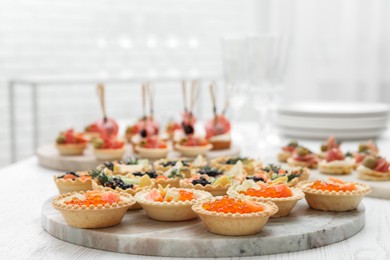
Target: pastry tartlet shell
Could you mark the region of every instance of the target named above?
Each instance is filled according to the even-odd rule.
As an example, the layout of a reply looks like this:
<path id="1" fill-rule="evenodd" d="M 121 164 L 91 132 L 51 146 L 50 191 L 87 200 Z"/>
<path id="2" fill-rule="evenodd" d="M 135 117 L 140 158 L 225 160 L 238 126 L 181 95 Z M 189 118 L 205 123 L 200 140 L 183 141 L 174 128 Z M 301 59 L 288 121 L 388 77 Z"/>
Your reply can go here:
<path id="1" fill-rule="evenodd" d="M 119 194 L 122 200 L 124 197 L 127 201 L 121 201 L 118 203 L 109 204 L 94 206 L 93 205 L 89 206 L 67 205 L 59 200 L 70 196 L 77 193 L 84 194 L 84 192 L 74 192 L 70 193 L 62 194 L 53 199 L 52 203 L 53 207 L 60 211 L 68 225 L 72 227 L 79 228 L 100 228 L 112 226 L 119 224 L 123 218 L 129 207 L 136 203 L 135 199 L 131 195 L 121 192 Z"/>
<path id="2" fill-rule="evenodd" d="M 283 150 L 279 152 L 277 156 L 278 161 L 281 162 L 286 163 L 288 158 L 289 158 L 293 155 L 291 154 L 293 153 L 286 151 Z"/>
<path id="3" fill-rule="evenodd" d="M 225 141 L 213 141 L 209 140 L 209 143 L 213 146 L 211 150 L 214 151 L 230 149 L 231 147 L 231 140 Z"/>
<path id="4" fill-rule="evenodd" d="M 53 176 L 54 181 L 60 194 L 63 194 L 71 192 L 84 191 L 92 190 L 93 189 L 92 184 L 92 179 L 90 178 L 82 180 L 79 178 L 72 179 L 68 179 L 64 180 L 63 178 L 56 178 L 59 176 Z"/>
<path id="5" fill-rule="evenodd" d="M 98 160 L 107 161 L 119 160 L 122 159 L 122 158 L 125 153 L 125 147 L 121 147 L 123 148 L 115 149 L 98 149 L 94 148 L 94 152 L 95 156 Z"/>
<path id="6" fill-rule="evenodd" d="M 274 203 L 269 201 L 254 202 L 261 205 L 265 208 L 263 211 L 251 213 L 244 214 L 236 213 L 227 213 L 208 211 L 203 208 L 203 203 L 215 201 L 221 197 L 216 197 L 204 201 L 195 203 L 192 207 L 193 211 L 198 214 L 201 219 L 205 225 L 207 230 L 212 233 L 229 236 L 239 236 L 252 235 L 260 232 L 270 217 L 278 211 L 278 207 Z"/>
<path id="7" fill-rule="evenodd" d="M 181 181 L 180 182 L 180 187 L 185 188 L 197 190 L 201 190 L 206 191 L 213 195 L 214 196 L 221 196 L 225 195 L 227 191 L 231 186 L 231 184 L 229 184 L 224 186 L 220 184 L 216 185 L 214 185 L 208 184 L 204 186 L 200 184 L 197 184 L 195 185 L 191 183 L 187 183 L 183 180 Z"/>
<path id="8" fill-rule="evenodd" d="M 166 158 L 155 161 L 153 164 L 153 166 L 156 172 L 159 171 L 157 172 L 163 173 L 167 171 L 171 168 L 174 166 L 165 166 L 161 165 L 162 162 L 173 161 L 188 160 L 188 158 L 184 158 L 174 159 L 171 158 L 165 159 Z M 191 166 L 183 166 L 181 169 L 181 173 L 185 174 L 185 177 L 188 178 L 191 176 Z"/>
<path id="9" fill-rule="evenodd" d="M 144 148 L 140 146 L 136 145 L 135 148 L 135 149 L 140 157 L 154 160 L 157 159 L 166 158 L 168 154 L 169 150 L 168 148 Z"/>
<path id="10" fill-rule="evenodd" d="M 210 161 L 210 164 L 212 168 L 216 168 L 224 172 L 226 172 L 232 169 L 235 165 L 236 164 L 226 164 L 222 163 L 225 162 L 232 157 L 224 156 L 223 157 L 219 157 L 214 159 Z M 253 159 L 250 160 L 254 160 L 248 165 L 247 163 L 247 165 L 243 163 L 243 167 L 245 171 L 248 175 L 253 175 L 260 167 L 261 169 L 262 164 L 260 161 Z"/>
<path id="11" fill-rule="evenodd" d="M 133 196 L 139 192 L 146 190 L 151 189 L 154 187 L 154 182 L 152 179 L 152 184 L 148 186 L 145 186 L 141 188 L 137 187 L 135 190 L 131 189 L 123 190 L 120 188 L 116 188 L 115 190 L 109 187 L 105 187 L 101 185 L 100 184 L 98 181 L 94 180 L 92 180 L 92 186 L 94 190 L 113 191 L 122 192 L 130 195 Z M 128 210 L 135 210 L 143 208 L 138 203 L 134 203 L 131 207 L 128 208 Z"/>
<path id="12" fill-rule="evenodd" d="M 250 196 L 238 193 L 238 192 L 233 189 L 229 189 L 227 192 L 228 195 L 235 198 L 242 199 L 251 200 L 259 202 L 268 201 L 275 203 L 278 208 L 278 211 L 271 217 L 282 217 L 286 216 L 290 213 L 297 203 L 300 200 L 305 197 L 305 194 L 300 190 L 296 188 L 289 188 L 293 191 L 293 195 L 289 197 L 278 198 L 258 197 Z"/>
<path id="13" fill-rule="evenodd" d="M 330 164 L 325 161 L 321 161 L 320 163 L 319 161 L 318 167 L 320 172 L 323 173 L 331 175 L 347 175 L 352 173 L 354 166 L 354 164 L 353 163 L 342 165 L 334 165 Z"/>
<path id="14" fill-rule="evenodd" d="M 57 144 L 56 142 L 56 147 L 60 155 L 67 156 L 74 156 L 83 155 L 84 151 L 85 150 L 87 146 L 87 141 L 86 143 L 72 144 Z"/>
<path id="15" fill-rule="evenodd" d="M 318 190 L 310 188 L 314 181 L 306 181 L 298 184 L 297 188 L 301 189 L 305 194 L 305 198 L 308 204 L 311 208 L 323 211 L 335 211 L 337 212 L 348 211 L 356 209 L 364 196 L 370 192 L 371 192 L 371 188 L 367 185 L 362 183 L 354 183 L 357 187 L 357 189 L 353 191 L 337 191 L 328 191 Z"/>
<path id="16" fill-rule="evenodd" d="M 318 166 L 318 162 L 314 163 L 307 162 L 294 160 L 291 156 L 290 158 L 287 159 L 287 163 L 291 166 L 296 167 L 305 167 L 311 169 L 316 169 Z"/>
<path id="17" fill-rule="evenodd" d="M 359 179 L 370 181 L 389 181 L 390 179 L 390 172 L 382 172 L 376 171 L 366 167 L 363 165 L 359 165 L 357 168 L 357 170 L 359 174 Z"/>
<path id="18" fill-rule="evenodd" d="M 145 198 L 150 191 L 143 191 L 136 194 L 135 196 L 136 202 L 140 204 L 149 218 L 160 221 L 165 221 L 169 222 L 174 221 L 183 221 L 193 219 L 197 217 L 197 216 L 190 207 L 198 201 L 202 201 L 208 198 L 212 198 L 211 194 L 205 191 L 184 189 L 184 190 L 188 190 L 201 197 L 199 199 L 195 199 L 190 201 L 173 201 L 169 202 L 165 201 L 161 202 L 150 201 Z M 171 188 L 177 190 L 183 190 L 183 188 Z"/>
<path id="19" fill-rule="evenodd" d="M 181 156 L 191 157 L 195 157 L 199 155 L 206 155 L 213 147 L 213 145 L 212 144 L 208 144 L 203 146 L 186 146 L 178 144 L 177 144 L 173 147 L 183 155 Z"/>

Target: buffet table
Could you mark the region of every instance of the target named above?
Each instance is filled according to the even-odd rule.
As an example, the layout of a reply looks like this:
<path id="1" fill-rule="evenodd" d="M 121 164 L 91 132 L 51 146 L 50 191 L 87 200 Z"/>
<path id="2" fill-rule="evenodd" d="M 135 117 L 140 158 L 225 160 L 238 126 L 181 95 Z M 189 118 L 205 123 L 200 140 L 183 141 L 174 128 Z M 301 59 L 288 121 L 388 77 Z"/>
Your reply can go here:
<path id="1" fill-rule="evenodd" d="M 3 189 L 1 193 L 3 197 L 3 206 L 0 212 L 1 225 L 0 240 L 0 256 L 9 259 L 75 259 L 79 258 L 94 259 L 120 259 L 124 258 L 141 259 L 154 258 L 147 256 L 129 255 L 97 250 L 75 245 L 65 242 L 53 237 L 44 230 L 41 225 L 41 208 L 44 201 L 58 193 L 53 182 L 52 175 L 58 172 L 40 167 L 36 158 L 33 157 L 1 169 L 0 173 Z M 309 250 L 284 254 L 256 257 L 256 259 L 358 259 L 390 259 L 390 200 L 371 198 L 363 198 L 366 209 L 366 226 L 361 232 L 351 238 L 344 241 L 327 246 Z M 383 155 L 389 158 L 390 150 L 384 150 L 389 147 L 389 139 L 385 136 L 379 143 Z M 247 127 L 243 127 L 241 134 L 246 137 L 245 131 L 251 131 Z M 251 151 L 249 144 L 247 149 L 243 149 L 244 156 Z M 310 146 L 319 142 L 307 142 Z M 276 151 L 272 151 L 273 158 Z M 8 194 L 9 198 L 4 199 Z"/>

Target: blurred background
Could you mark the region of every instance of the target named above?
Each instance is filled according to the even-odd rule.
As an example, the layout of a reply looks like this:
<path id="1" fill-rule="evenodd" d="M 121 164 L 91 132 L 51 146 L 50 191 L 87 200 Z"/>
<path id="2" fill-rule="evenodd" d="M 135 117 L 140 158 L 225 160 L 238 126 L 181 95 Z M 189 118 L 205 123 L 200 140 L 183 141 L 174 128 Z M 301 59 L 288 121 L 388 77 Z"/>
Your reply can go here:
<path id="1" fill-rule="evenodd" d="M 132 119 L 141 115 L 140 82 L 146 79 L 152 82 L 156 91 L 156 117 L 165 122 L 178 115 L 182 108 L 180 80 L 195 78 L 201 81 L 202 93 L 196 109 L 199 118 L 210 118 L 212 114 L 210 98 L 207 91 L 208 84 L 213 80 L 217 81 L 222 93 L 225 80 L 222 49 L 224 37 L 232 37 L 256 34 L 281 34 L 289 36 L 289 45 L 282 85 L 284 90 L 277 93 L 280 102 L 303 100 L 343 100 L 363 102 L 373 101 L 390 102 L 390 2 L 385 0 L 310 0 L 271 1 L 261 0 L 118 0 L 114 1 L 102 0 L 61 0 L 1 0 L 0 5 L 0 142 L 0 166 L 31 156 L 37 146 L 53 141 L 59 131 L 71 126 L 79 130 L 101 116 L 95 89 L 96 82 L 104 82 L 106 86 L 106 98 L 108 114 L 116 119 Z M 244 121 L 257 120 L 256 108 L 244 94 L 240 105 L 235 108 L 235 119 Z"/>

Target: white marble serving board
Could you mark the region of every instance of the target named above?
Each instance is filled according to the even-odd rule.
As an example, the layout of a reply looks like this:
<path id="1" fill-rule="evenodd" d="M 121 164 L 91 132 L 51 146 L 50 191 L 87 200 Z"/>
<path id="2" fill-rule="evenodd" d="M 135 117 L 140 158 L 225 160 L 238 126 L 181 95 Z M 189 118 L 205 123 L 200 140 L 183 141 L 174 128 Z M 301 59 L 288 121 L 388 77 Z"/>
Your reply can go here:
<path id="1" fill-rule="evenodd" d="M 51 169 L 62 171 L 68 171 L 87 170 L 92 169 L 104 161 L 100 161 L 96 159 L 94 155 L 91 146 L 87 148 L 82 156 L 61 156 L 58 152 L 56 148 L 53 144 L 49 144 L 41 147 L 37 149 L 36 153 L 40 165 L 45 167 Z M 211 159 L 216 158 L 222 156 L 240 156 L 240 149 L 238 145 L 234 145 L 229 149 L 217 151 L 210 151 L 207 156 Z M 123 158 L 134 156 L 132 152 L 131 145 L 126 145 L 126 153 Z M 168 155 L 169 158 L 178 158 L 182 156 L 176 151 L 171 151 Z"/>
<path id="2" fill-rule="evenodd" d="M 289 216 L 281 218 L 270 219 L 262 231 L 258 235 L 237 237 L 216 235 L 208 232 L 199 219 L 179 222 L 162 222 L 151 220 L 145 216 L 143 210 L 131 211 L 126 214 L 121 224 L 113 227 L 98 229 L 78 229 L 69 227 L 60 213 L 51 206 L 51 198 L 43 204 L 41 218 L 41 222 L 44 229 L 53 236 L 65 241 L 82 246 L 123 253 L 146 255 L 180 257 L 225 257 L 248 256 L 275 254 L 311 249 L 341 241 L 353 236 L 365 226 L 365 208 L 361 204 L 357 210 L 337 213 L 317 211 L 309 208 L 305 201 L 300 201 Z"/>

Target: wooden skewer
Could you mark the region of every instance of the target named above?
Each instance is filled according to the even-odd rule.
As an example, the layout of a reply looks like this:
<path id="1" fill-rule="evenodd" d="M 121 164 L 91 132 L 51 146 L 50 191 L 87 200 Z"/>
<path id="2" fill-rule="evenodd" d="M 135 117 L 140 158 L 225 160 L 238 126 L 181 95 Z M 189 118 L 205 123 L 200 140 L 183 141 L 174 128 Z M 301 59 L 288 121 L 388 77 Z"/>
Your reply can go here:
<path id="1" fill-rule="evenodd" d="M 149 105 L 150 115 L 153 119 L 154 113 L 154 90 L 153 85 L 152 87 L 150 83 L 147 83 L 147 89 L 149 97 Z"/>
<path id="2" fill-rule="evenodd" d="M 190 112 L 193 112 L 194 107 L 196 102 L 198 98 L 199 92 L 199 90 L 197 86 L 198 82 L 195 80 L 192 81 L 191 90 L 191 97 Z"/>
<path id="3" fill-rule="evenodd" d="M 212 101 L 213 109 L 214 117 L 217 118 L 217 111 L 216 102 L 215 87 L 215 82 L 212 82 L 210 86 L 210 92 Z"/>
<path id="4" fill-rule="evenodd" d="M 184 111 L 186 112 L 188 111 L 187 102 L 186 84 L 185 80 L 183 80 L 182 83 L 182 91 L 183 99 Z"/>
<path id="5" fill-rule="evenodd" d="M 101 83 L 100 82 L 97 86 L 97 93 L 99 98 L 102 111 L 104 123 L 107 122 L 107 116 L 105 106 L 105 88 L 103 84 Z"/>
<path id="6" fill-rule="evenodd" d="M 233 87 L 230 87 L 225 96 L 225 100 L 224 107 L 222 113 L 222 115 L 225 115 L 230 105 L 231 95 L 232 97 L 233 91 Z"/>
<path id="7" fill-rule="evenodd" d="M 146 121 L 146 88 L 145 84 L 143 84 L 141 85 L 142 95 L 142 101 L 143 117 L 144 121 Z"/>

